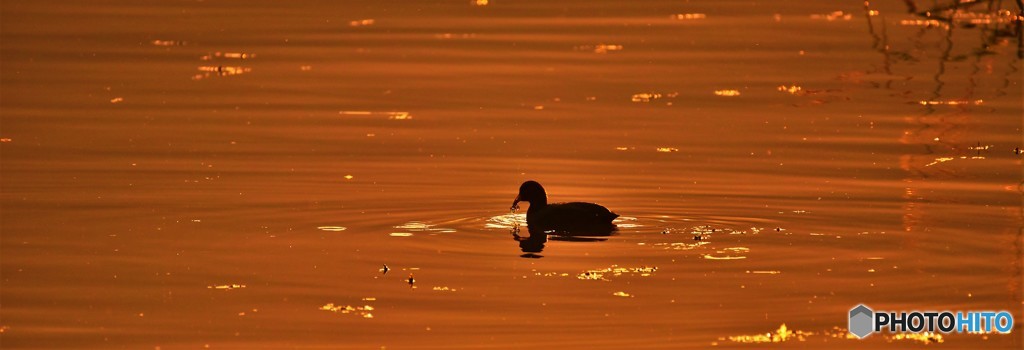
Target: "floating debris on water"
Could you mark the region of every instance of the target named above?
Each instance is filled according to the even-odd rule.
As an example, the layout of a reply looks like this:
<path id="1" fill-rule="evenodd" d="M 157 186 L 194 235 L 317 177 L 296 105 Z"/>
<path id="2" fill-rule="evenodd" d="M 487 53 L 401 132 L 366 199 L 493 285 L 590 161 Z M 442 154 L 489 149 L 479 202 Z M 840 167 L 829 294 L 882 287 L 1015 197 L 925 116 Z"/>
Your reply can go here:
<path id="1" fill-rule="evenodd" d="M 373 19 L 363 19 L 361 20 L 354 20 L 349 22 L 349 26 L 354 27 L 360 27 L 373 25 L 376 21 Z"/>
<path id="2" fill-rule="evenodd" d="M 382 274 L 386 274 L 390 269 L 389 268 L 386 264 L 383 264 L 382 268 L 378 270 L 382 272 Z"/>
<path id="3" fill-rule="evenodd" d="M 332 312 L 344 314 L 352 314 L 360 316 L 364 318 L 372 318 L 374 317 L 371 312 L 375 309 L 370 305 L 355 306 L 347 305 L 336 305 L 333 303 L 327 303 L 319 308 L 319 310 Z"/>
<path id="4" fill-rule="evenodd" d="M 208 289 L 229 290 L 239 289 L 246 288 L 246 285 L 242 284 L 225 284 L 223 285 L 213 285 L 207 286 Z"/>
<path id="5" fill-rule="evenodd" d="M 715 89 L 714 94 L 718 96 L 731 97 L 740 96 L 740 91 L 736 90 L 716 90 Z"/>
<path id="6" fill-rule="evenodd" d="M 656 150 L 656 152 L 669 153 L 674 152 L 678 152 L 679 150 L 678 148 L 670 147 L 658 147 L 654 150 Z"/>
<path id="7" fill-rule="evenodd" d="M 414 286 L 415 282 L 415 279 L 412 273 L 410 273 L 408 279 L 407 278 L 407 282 L 410 286 Z"/>
<path id="8" fill-rule="evenodd" d="M 702 13 L 685 13 L 681 14 L 674 14 L 670 16 L 670 18 L 678 20 L 685 20 L 704 19 L 707 17 L 706 14 Z"/>
<path id="9" fill-rule="evenodd" d="M 852 19 L 852 14 L 841 11 L 836 11 L 826 14 L 814 14 L 810 15 L 810 18 L 816 20 L 824 20 L 831 21 L 842 20 L 847 21 Z"/>
<path id="10" fill-rule="evenodd" d="M 318 226 L 317 229 L 324 231 L 328 231 L 337 232 L 344 231 L 348 228 L 340 226 L 339 226 Z"/>
<path id="11" fill-rule="evenodd" d="M 613 296 L 624 297 L 634 297 L 634 296 L 628 293 L 621 291 L 616 292 L 612 293 Z"/>
<path id="12" fill-rule="evenodd" d="M 583 271 L 583 272 L 576 275 L 577 279 L 586 280 L 609 280 L 605 277 L 617 277 L 628 274 L 633 276 L 646 277 L 650 276 L 657 271 L 658 267 L 646 267 L 648 266 L 630 268 L 613 265 L 607 268 Z"/>

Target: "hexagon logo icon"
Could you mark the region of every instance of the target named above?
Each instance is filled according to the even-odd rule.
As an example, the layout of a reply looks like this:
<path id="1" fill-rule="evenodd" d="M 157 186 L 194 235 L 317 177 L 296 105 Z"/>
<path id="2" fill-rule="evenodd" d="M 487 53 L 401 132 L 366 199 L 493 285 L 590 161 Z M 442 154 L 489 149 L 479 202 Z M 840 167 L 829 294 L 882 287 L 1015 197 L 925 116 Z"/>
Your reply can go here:
<path id="1" fill-rule="evenodd" d="M 873 310 L 862 304 L 861 304 L 849 310 L 848 331 L 860 339 L 862 339 L 872 334 L 873 326 Z"/>

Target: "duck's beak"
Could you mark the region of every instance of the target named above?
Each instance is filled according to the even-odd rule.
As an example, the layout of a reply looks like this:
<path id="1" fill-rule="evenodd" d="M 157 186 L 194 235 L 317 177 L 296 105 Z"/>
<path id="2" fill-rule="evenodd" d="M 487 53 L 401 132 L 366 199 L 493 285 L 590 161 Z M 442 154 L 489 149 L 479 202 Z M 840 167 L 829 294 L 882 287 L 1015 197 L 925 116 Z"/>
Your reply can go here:
<path id="1" fill-rule="evenodd" d="M 510 210 L 514 211 L 519 209 L 518 204 L 520 201 L 520 197 L 521 196 L 517 195 L 513 202 L 511 207 Z"/>

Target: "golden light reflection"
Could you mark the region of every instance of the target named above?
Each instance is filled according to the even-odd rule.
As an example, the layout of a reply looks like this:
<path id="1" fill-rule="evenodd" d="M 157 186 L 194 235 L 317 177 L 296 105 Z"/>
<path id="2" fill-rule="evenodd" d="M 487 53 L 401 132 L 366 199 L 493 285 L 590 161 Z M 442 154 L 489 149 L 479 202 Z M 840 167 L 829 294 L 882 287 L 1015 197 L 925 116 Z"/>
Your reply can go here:
<path id="1" fill-rule="evenodd" d="M 658 267 L 649 267 L 645 266 L 639 267 L 621 267 L 617 265 L 613 265 L 608 268 L 589 270 L 583 272 L 576 275 L 577 279 L 584 280 L 599 280 L 608 281 L 608 277 L 619 277 L 625 275 L 644 277 L 648 277 L 657 271 Z"/>
<path id="2" fill-rule="evenodd" d="M 777 87 L 777 90 L 781 92 L 785 92 L 791 94 L 796 95 L 801 93 L 803 89 L 799 86 L 795 85 L 789 86 L 782 85 Z"/>
<path id="3" fill-rule="evenodd" d="M 361 20 L 354 20 L 349 22 L 349 26 L 354 27 L 358 27 L 374 25 L 375 21 L 374 19 L 363 19 Z"/>
<path id="4" fill-rule="evenodd" d="M 526 214 L 509 213 L 507 214 L 490 217 L 485 224 L 485 228 L 498 229 L 511 229 L 517 226 L 526 226 Z"/>
<path id="5" fill-rule="evenodd" d="M 920 26 L 928 28 L 936 27 L 941 28 L 949 28 L 948 24 L 932 19 L 925 20 L 917 19 L 909 19 L 907 20 L 901 20 L 900 24 L 904 26 Z"/>
<path id="6" fill-rule="evenodd" d="M 728 90 L 718 90 L 714 91 L 714 94 L 718 96 L 732 97 L 739 96 L 741 95 L 740 91 L 736 90 L 730 90 L 732 89 Z"/>
<path id="7" fill-rule="evenodd" d="M 634 296 L 628 293 L 622 291 L 618 291 L 611 294 L 614 296 L 623 297 L 634 297 Z"/>
<path id="8" fill-rule="evenodd" d="M 155 46 L 162 46 L 166 47 L 173 46 L 184 46 L 187 44 L 185 41 L 171 40 L 154 40 L 150 43 Z"/>
<path id="9" fill-rule="evenodd" d="M 707 17 L 706 14 L 702 13 L 684 13 L 680 14 L 674 14 L 670 16 L 670 18 L 678 20 L 685 20 L 704 19 Z"/>
<path id="10" fill-rule="evenodd" d="M 213 285 L 207 286 L 208 289 L 227 290 L 232 290 L 246 288 L 246 285 L 240 284 L 224 284 L 222 285 Z"/>
<path id="11" fill-rule="evenodd" d="M 872 336 L 880 336 L 890 342 L 895 341 L 901 341 L 906 340 L 919 342 L 925 344 L 940 343 L 944 343 L 944 338 L 941 334 L 932 332 L 923 332 L 919 333 L 901 333 L 891 334 L 881 333 Z M 842 339 L 846 340 L 861 341 L 857 337 L 849 333 L 847 329 L 840 327 L 834 327 L 821 333 L 826 336 L 835 339 Z"/>
<path id="12" fill-rule="evenodd" d="M 983 160 L 987 158 L 984 156 L 961 156 L 957 157 L 943 157 L 935 158 L 935 160 L 925 165 L 926 167 L 931 166 L 942 163 L 951 161 L 956 159 L 971 160 Z"/>
<path id="13" fill-rule="evenodd" d="M 729 255 L 721 256 L 716 256 L 708 254 L 703 255 L 704 260 L 705 259 L 712 260 L 736 260 L 745 259 L 748 257 L 744 256 L 727 256 Z"/>
<path id="14" fill-rule="evenodd" d="M 323 231 L 339 232 L 347 229 L 346 227 L 338 226 L 320 226 L 316 228 Z"/>
<path id="15" fill-rule="evenodd" d="M 852 14 L 841 11 L 836 11 L 826 14 L 814 14 L 810 15 L 810 18 L 816 20 L 824 20 L 831 21 L 842 20 L 847 21 L 852 19 Z"/>
<path id="16" fill-rule="evenodd" d="M 678 152 L 679 150 L 678 148 L 668 147 L 660 147 L 656 148 L 657 153 L 658 152 L 667 153 L 675 152 Z"/>
<path id="17" fill-rule="evenodd" d="M 400 229 L 405 231 L 420 232 L 430 232 L 449 233 L 453 233 L 457 231 L 452 228 L 448 228 L 438 227 L 435 225 L 424 222 L 418 221 L 411 221 L 400 225 L 394 226 L 392 228 Z M 407 235 L 411 235 L 411 233 Z"/>
<path id="18" fill-rule="evenodd" d="M 612 51 L 619 51 L 623 50 L 623 46 L 621 45 L 603 44 L 599 44 L 594 47 L 593 51 L 596 53 L 603 54 Z"/>
<path id="19" fill-rule="evenodd" d="M 442 33 L 440 34 L 435 34 L 433 38 L 440 39 L 467 39 L 474 38 L 478 35 L 474 33 L 464 33 L 460 34 L 452 33 Z"/>
<path id="20" fill-rule="evenodd" d="M 635 228 L 642 227 L 645 226 L 637 223 L 638 218 L 632 217 L 621 216 L 613 220 L 613 223 L 620 228 Z"/>
<path id="21" fill-rule="evenodd" d="M 893 340 L 908 340 L 915 341 L 926 344 L 939 343 L 944 343 L 944 338 L 940 333 L 926 332 L 920 333 L 898 333 L 887 337 Z"/>
<path id="22" fill-rule="evenodd" d="M 710 244 L 709 242 L 703 241 L 699 241 L 694 243 L 680 242 L 661 243 L 657 243 L 649 244 L 650 246 L 659 247 L 666 250 L 691 250 L 704 245 Z M 643 242 L 636 244 L 640 245 L 648 245 L 647 243 Z"/>
<path id="23" fill-rule="evenodd" d="M 653 100 L 661 98 L 663 95 L 659 93 L 640 93 L 632 95 L 631 100 L 633 102 L 649 102 Z"/>
<path id="24" fill-rule="evenodd" d="M 401 111 L 389 111 L 385 112 L 373 111 L 339 111 L 339 115 L 362 116 L 381 116 L 386 117 L 390 120 L 409 120 L 414 118 L 409 112 Z"/>
<path id="25" fill-rule="evenodd" d="M 923 105 L 949 105 L 953 106 L 958 105 L 980 105 L 984 103 L 982 99 L 976 100 L 923 100 L 918 102 L 918 104 Z"/>
<path id="26" fill-rule="evenodd" d="M 1000 10 L 994 13 L 975 12 L 963 11 L 957 11 L 952 14 L 952 20 L 956 22 L 964 22 L 977 25 L 978 24 L 991 24 L 995 23 L 1000 24 L 1012 23 L 1016 21 L 1021 21 L 1022 17 L 1008 10 Z"/>
<path id="27" fill-rule="evenodd" d="M 815 333 L 798 330 L 791 330 L 783 323 L 777 330 L 761 334 L 747 335 L 730 336 L 726 338 L 719 338 L 719 340 L 727 340 L 740 343 L 777 343 L 794 340 L 799 341 L 806 341 L 807 338 Z"/>
<path id="28" fill-rule="evenodd" d="M 332 312 L 344 314 L 351 314 L 360 316 L 364 318 L 373 318 L 371 311 L 376 310 L 370 305 L 355 306 L 349 305 L 336 305 L 333 303 L 329 303 L 320 307 L 319 310 Z"/>
<path id="29" fill-rule="evenodd" d="M 254 54 L 237 52 L 216 52 L 199 57 L 202 60 L 207 61 L 221 58 L 232 59 L 248 59 L 253 58 L 257 55 Z"/>
<path id="30" fill-rule="evenodd" d="M 489 0 L 472 0 L 471 3 L 472 4 L 476 6 L 486 6 L 489 4 Z"/>
<path id="31" fill-rule="evenodd" d="M 196 69 L 203 73 L 193 76 L 192 80 L 199 80 L 215 76 L 228 76 L 239 75 L 251 72 L 253 70 L 249 67 L 233 66 L 200 66 Z"/>

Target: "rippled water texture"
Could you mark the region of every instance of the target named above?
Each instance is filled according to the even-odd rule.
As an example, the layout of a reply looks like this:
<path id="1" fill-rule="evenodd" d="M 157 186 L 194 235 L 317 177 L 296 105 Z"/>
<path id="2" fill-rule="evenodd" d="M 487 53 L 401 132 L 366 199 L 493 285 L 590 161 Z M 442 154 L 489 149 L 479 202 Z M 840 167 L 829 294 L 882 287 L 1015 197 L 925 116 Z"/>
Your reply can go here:
<path id="1" fill-rule="evenodd" d="M 5 348 L 520 348 L 758 348 L 766 346 L 813 348 L 1021 348 L 1022 344 L 1022 155 L 1021 33 L 1014 1 L 980 1 L 951 8 L 948 1 L 397 1 L 4 1 L 0 5 L 0 154 L 2 162 L 0 341 Z M 861 341 L 846 337 L 846 312 L 860 302 L 881 310 L 1009 310 L 1017 321 L 1011 334 L 938 334 L 909 337 L 880 333 Z M 520 183 L 530 178 L 544 184 L 551 201 L 591 201 L 622 215 L 612 236 L 530 236 L 523 214 L 508 211 Z"/>

